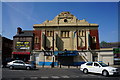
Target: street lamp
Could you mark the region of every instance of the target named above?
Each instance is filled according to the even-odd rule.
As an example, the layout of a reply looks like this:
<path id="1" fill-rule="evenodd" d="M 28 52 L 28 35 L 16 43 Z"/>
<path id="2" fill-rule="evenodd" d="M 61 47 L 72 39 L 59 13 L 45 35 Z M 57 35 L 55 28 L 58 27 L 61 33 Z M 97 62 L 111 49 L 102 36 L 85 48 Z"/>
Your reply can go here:
<path id="1" fill-rule="evenodd" d="M 42 66 L 44 69 L 45 61 L 45 51 L 42 49 L 44 56 L 44 61 Z"/>
<path id="2" fill-rule="evenodd" d="M 52 59 L 53 63 L 52 61 L 51 67 L 54 67 L 54 58 L 55 60 L 54 51 L 54 29 L 53 32 L 53 56 L 52 54 L 53 58 L 52 56 L 53 61 Z"/>

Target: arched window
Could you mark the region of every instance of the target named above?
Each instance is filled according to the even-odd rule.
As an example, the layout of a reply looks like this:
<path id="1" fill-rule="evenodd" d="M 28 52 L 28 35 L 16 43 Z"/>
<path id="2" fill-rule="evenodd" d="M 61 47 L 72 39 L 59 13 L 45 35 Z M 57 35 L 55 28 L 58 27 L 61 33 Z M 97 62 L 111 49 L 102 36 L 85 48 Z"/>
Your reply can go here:
<path id="1" fill-rule="evenodd" d="M 39 43 L 39 37 L 37 35 L 35 38 L 35 43 Z"/>

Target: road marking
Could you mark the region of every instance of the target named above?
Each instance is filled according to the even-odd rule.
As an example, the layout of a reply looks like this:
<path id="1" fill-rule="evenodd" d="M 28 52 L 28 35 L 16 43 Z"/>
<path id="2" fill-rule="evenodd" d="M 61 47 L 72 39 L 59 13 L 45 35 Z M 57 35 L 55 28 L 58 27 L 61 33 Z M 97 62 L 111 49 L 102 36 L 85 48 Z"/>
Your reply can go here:
<path id="1" fill-rule="evenodd" d="M 46 76 L 41 76 L 43 77 L 39 77 L 42 78 L 50 78 Z"/>
<path id="2" fill-rule="evenodd" d="M 75 78 L 78 78 L 80 76 L 75 76 Z"/>
<path id="3" fill-rule="evenodd" d="M 68 76 L 60 76 L 63 78 L 71 78 Z"/>
<path id="4" fill-rule="evenodd" d="M 59 78 L 61 77 L 55 76 L 50 76 L 53 78 Z"/>
<path id="5" fill-rule="evenodd" d="M 24 80 L 25 78 L 26 77 L 21 77 L 20 80 Z"/>
<path id="6" fill-rule="evenodd" d="M 73 75 L 69 77 L 73 78 L 78 78 L 80 76 Z"/>
<path id="7" fill-rule="evenodd" d="M 32 79 L 38 79 L 38 77 L 29 77 Z"/>

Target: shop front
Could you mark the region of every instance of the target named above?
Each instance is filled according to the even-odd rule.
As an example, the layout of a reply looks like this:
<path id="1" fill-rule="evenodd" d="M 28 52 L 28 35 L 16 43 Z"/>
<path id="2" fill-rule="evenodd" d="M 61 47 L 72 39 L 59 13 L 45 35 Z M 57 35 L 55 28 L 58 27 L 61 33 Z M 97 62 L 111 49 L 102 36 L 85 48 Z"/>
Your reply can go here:
<path id="1" fill-rule="evenodd" d="M 22 61 L 28 62 L 30 59 L 30 52 L 12 52 L 12 58 L 16 60 L 24 60 Z"/>
<path id="2" fill-rule="evenodd" d="M 66 66 L 79 66 L 84 63 L 86 62 L 84 61 L 83 61 L 80 59 L 78 58 L 81 58 L 78 51 L 54 51 L 54 53 L 53 55 L 53 51 L 37 51 L 39 52 L 34 52 L 32 56 L 31 54 L 31 58 L 30 61 L 35 62 L 35 64 L 39 65 L 40 66 L 44 66 L 42 67 L 47 66 L 61 66 L 59 65 Z"/>
<path id="3" fill-rule="evenodd" d="M 83 62 L 84 64 L 84 61 L 76 60 L 77 57 L 79 57 L 79 55 L 78 51 L 55 51 L 55 57 L 57 57 L 57 60 L 59 65 L 68 66 L 80 66 Z"/>

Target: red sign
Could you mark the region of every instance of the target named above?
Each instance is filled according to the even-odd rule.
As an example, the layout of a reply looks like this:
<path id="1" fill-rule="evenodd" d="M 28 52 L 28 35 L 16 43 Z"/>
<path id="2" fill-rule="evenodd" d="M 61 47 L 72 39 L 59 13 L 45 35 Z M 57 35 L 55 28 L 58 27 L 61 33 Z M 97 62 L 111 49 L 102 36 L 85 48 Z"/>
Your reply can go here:
<path id="1" fill-rule="evenodd" d="M 30 54 L 30 52 L 12 52 L 12 54 Z"/>

